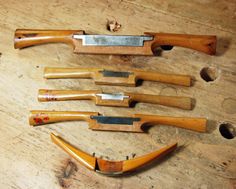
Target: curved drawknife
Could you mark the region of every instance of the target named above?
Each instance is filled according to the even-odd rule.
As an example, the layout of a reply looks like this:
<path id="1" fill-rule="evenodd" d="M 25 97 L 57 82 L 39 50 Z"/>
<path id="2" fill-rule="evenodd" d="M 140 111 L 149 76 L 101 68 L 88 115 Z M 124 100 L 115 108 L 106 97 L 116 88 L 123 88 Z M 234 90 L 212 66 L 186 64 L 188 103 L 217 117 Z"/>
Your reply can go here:
<path id="1" fill-rule="evenodd" d="M 152 161 L 164 156 L 168 154 L 177 148 L 177 143 L 172 144 L 153 152 L 133 159 L 121 161 L 109 161 L 99 158 L 94 157 L 78 149 L 71 145 L 60 137 L 57 136 L 52 133 L 51 132 L 51 137 L 52 141 L 60 147 L 66 152 L 74 158 L 80 163 L 89 169 L 107 175 L 113 176 L 127 172 L 129 172 L 134 170 Z"/>
<path id="2" fill-rule="evenodd" d="M 174 117 L 170 116 L 151 115 L 139 114 L 134 114 L 133 116 L 127 117 L 107 116 L 101 115 L 97 112 L 87 112 L 65 111 L 48 111 L 34 110 L 30 112 L 29 121 L 30 125 L 34 126 L 52 123 L 68 121 L 85 121 L 89 123 L 89 128 L 93 130 L 114 131 L 139 132 L 144 132 L 143 128 L 146 126 L 161 124 L 164 125 L 171 125 L 177 127 L 191 130 L 201 132 L 206 132 L 207 120 L 208 119 L 202 118 Z"/>

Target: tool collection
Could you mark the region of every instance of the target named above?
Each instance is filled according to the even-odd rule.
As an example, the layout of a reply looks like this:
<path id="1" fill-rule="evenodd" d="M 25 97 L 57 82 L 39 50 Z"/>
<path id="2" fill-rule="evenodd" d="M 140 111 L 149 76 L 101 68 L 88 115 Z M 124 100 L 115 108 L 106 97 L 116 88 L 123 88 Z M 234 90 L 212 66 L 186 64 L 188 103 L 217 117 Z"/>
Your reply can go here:
<path id="1" fill-rule="evenodd" d="M 14 48 L 21 48 L 48 43 L 66 43 L 72 45 L 75 53 L 92 54 L 141 55 L 155 55 L 157 50 L 171 50 L 174 46 L 178 46 L 193 49 L 210 55 L 214 55 L 216 51 L 216 36 L 160 33 L 151 33 L 147 32 L 140 36 L 124 35 L 117 36 L 113 35 L 95 35 L 87 34 L 82 30 L 43 30 L 17 29 L 15 33 Z M 54 111 L 32 110 L 29 116 L 29 124 L 35 126 L 68 121 L 84 121 L 88 122 L 89 128 L 96 131 L 144 132 L 145 127 L 159 124 L 173 126 L 198 132 L 207 132 L 207 118 L 198 118 L 178 117 L 155 115 L 136 114 L 129 116 L 106 116 L 97 112 L 63 111 Z M 57 90 L 39 89 L 38 98 L 39 102 L 78 100 L 92 100 L 96 105 L 116 107 L 130 107 L 134 103 L 148 103 L 189 110 L 193 108 L 193 99 L 189 97 L 177 96 L 166 96 L 126 92 L 117 92 L 107 93 L 100 90 Z M 125 71 L 109 69 L 91 68 L 45 68 L 44 75 L 45 79 L 64 79 L 68 78 L 77 79 L 93 79 L 96 85 L 110 85 L 131 86 L 135 87 L 138 80 L 154 81 L 159 82 L 189 87 L 192 85 L 191 76 L 183 75 L 161 73 L 139 70 L 131 70 Z M 177 148 L 177 143 L 172 144 L 158 150 L 145 155 L 128 160 L 120 161 L 110 161 L 92 156 L 73 146 L 60 137 L 51 133 L 51 138 L 53 142 L 87 168 L 106 175 L 113 176 L 132 171 L 150 162 L 166 155 L 173 151 Z"/>

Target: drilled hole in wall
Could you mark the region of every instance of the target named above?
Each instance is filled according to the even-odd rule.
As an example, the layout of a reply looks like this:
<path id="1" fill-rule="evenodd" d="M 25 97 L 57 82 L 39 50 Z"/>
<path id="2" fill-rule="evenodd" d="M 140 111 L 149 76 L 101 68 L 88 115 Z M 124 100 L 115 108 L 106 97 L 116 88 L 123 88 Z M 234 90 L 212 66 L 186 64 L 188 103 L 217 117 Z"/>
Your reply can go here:
<path id="1" fill-rule="evenodd" d="M 201 78 L 207 82 L 211 82 L 215 80 L 216 80 L 219 75 L 219 73 L 218 69 L 217 69 L 213 67 L 204 67 L 200 72 L 200 74 Z"/>
<path id="2" fill-rule="evenodd" d="M 229 139 L 233 139 L 236 135 L 236 129 L 232 124 L 228 123 L 223 123 L 219 125 L 219 131 L 224 138 Z"/>

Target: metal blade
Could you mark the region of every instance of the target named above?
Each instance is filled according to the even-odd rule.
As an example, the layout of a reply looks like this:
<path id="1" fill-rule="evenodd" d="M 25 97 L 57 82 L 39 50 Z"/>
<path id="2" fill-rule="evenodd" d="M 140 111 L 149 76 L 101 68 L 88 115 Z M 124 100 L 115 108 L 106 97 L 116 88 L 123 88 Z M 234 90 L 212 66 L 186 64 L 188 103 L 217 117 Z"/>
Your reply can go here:
<path id="1" fill-rule="evenodd" d="M 104 77 L 121 77 L 128 78 L 129 76 L 130 75 L 134 73 L 128 72 L 122 72 L 116 71 L 105 70 L 101 71 L 98 71 L 103 74 Z"/>
<path id="2" fill-rule="evenodd" d="M 98 123 L 105 124 L 112 124 L 127 125 L 133 125 L 133 122 L 138 121 L 140 121 L 140 118 L 126 117 L 120 117 L 104 116 L 91 116 L 91 119 L 95 119 Z"/>
<path id="3" fill-rule="evenodd" d="M 153 40 L 153 36 L 135 36 L 123 35 L 118 36 L 112 35 L 82 35 L 74 34 L 73 37 L 75 39 L 82 39 L 82 45 L 87 46 L 142 46 L 144 45 L 144 41 L 149 41 Z"/>
<path id="4" fill-rule="evenodd" d="M 101 97 L 102 100 L 117 100 L 121 101 L 125 99 L 123 98 L 129 98 L 129 96 L 126 96 L 122 93 L 103 93 L 101 94 L 96 94 L 96 95 Z"/>

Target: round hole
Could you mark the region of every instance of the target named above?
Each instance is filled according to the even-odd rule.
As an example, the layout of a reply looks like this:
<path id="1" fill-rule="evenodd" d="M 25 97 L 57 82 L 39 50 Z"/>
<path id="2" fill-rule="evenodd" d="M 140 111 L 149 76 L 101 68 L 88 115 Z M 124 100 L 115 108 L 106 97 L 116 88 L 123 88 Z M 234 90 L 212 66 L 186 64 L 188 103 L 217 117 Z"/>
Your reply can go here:
<path id="1" fill-rule="evenodd" d="M 164 50 L 168 51 L 172 49 L 174 47 L 170 45 L 161 45 L 161 49 Z"/>
<path id="2" fill-rule="evenodd" d="M 200 74 L 201 78 L 207 82 L 211 82 L 217 79 L 219 73 L 217 69 L 213 67 L 204 67 L 200 72 Z"/>
<path id="3" fill-rule="evenodd" d="M 219 131 L 224 138 L 229 139 L 233 139 L 236 135 L 236 130 L 234 126 L 232 124 L 228 123 L 222 123 L 221 125 L 220 123 L 219 130 Z"/>
<path id="4" fill-rule="evenodd" d="M 18 39 L 21 39 L 21 37 L 18 37 Z"/>

